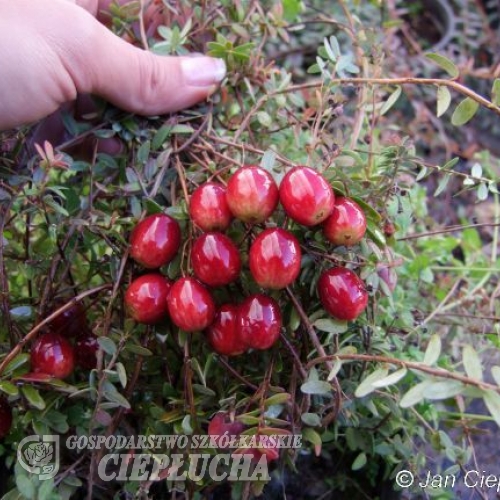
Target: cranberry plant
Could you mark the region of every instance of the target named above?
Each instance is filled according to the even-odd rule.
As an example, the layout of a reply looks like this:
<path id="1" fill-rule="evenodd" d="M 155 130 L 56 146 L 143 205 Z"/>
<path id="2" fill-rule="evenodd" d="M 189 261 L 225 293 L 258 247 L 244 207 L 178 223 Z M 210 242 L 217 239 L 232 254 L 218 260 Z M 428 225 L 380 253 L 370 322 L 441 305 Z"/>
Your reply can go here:
<path id="1" fill-rule="evenodd" d="M 0 161 L 1 290 L 0 361 L 0 451 L 8 479 L 0 484 L 5 498 L 138 497 L 202 498 L 223 493 L 208 476 L 197 482 L 139 481 L 104 483 L 96 471 L 105 450 L 62 450 L 59 475 L 43 484 L 16 463 L 16 445 L 27 435 L 116 435 L 219 434 L 220 425 L 256 436 L 287 433 L 303 435 L 303 450 L 266 450 L 272 481 L 286 489 L 296 475 L 320 461 L 328 471 L 323 490 L 376 498 L 383 483 L 397 489 L 394 478 L 399 470 L 411 469 L 417 477 L 429 469 L 428 446 L 453 463 L 452 472 L 469 463 L 474 451 L 468 429 L 484 420 L 500 423 L 500 367 L 491 365 L 491 352 L 498 347 L 498 159 L 482 149 L 460 159 L 443 146 L 439 163 L 427 156 L 414 116 L 425 107 L 408 88 L 434 89 L 438 116 L 425 116 L 438 131 L 470 123 L 478 108 L 500 115 L 498 81 L 492 79 L 492 95 L 481 96 L 459 79 L 465 69 L 443 55 L 429 54 L 426 73 L 397 74 L 383 37 L 395 27 L 375 5 L 341 0 L 326 8 L 322 2 L 184 2 L 158 2 L 157 25 L 142 30 L 137 8 L 114 9 L 114 29 L 136 44 L 164 54 L 207 52 L 226 61 L 229 76 L 209 101 L 174 115 L 146 118 L 129 115 L 97 101 L 93 115 L 79 118 L 64 113 L 65 137 L 56 144 L 43 141 L 43 126 L 3 133 Z M 273 488 L 262 481 L 232 484 L 233 498 L 251 498 Z M 450 225 L 439 218 L 440 203 L 456 206 L 457 223 Z M 115 157 L 99 151 L 100 143 L 118 140 L 123 151 Z M 50 357 L 41 352 L 44 340 L 59 344 Z M 484 402 L 484 415 L 468 409 L 472 401 Z M 151 453 L 170 454 L 175 450 L 157 449 Z"/>

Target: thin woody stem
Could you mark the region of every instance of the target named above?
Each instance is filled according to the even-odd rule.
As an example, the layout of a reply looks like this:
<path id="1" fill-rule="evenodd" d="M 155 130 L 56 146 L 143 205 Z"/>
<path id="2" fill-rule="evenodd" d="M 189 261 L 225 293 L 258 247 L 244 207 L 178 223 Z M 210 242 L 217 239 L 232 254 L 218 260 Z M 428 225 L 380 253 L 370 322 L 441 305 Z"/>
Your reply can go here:
<path id="1" fill-rule="evenodd" d="M 455 380 L 467 385 L 471 385 L 484 390 L 491 390 L 496 392 L 500 392 L 500 386 L 492 384 L 475 379 L 440 368 L 434 368 L 419 362 L 406 361 L 396 358 L 379 355 L 357 354 L 335 354 L 311 360 L 306 366 L 308 369 L 318 364 L 338 360 L 382 363 L 395 365 L 419 371 L 437 377 Z"/>
<path id="2" fill-rule="evenodd" d="M 472 90 L 464 85 L 454 80 L 446 79 L 427 78 L 406 77 L 402 78 L 333 78 L 328 83 L 344 85 L 355 84 L 361 85 L 365 84 L 380 85 L 406 85 L 410 84 L 417 85 L 428 85 L 445 86 L 453 89 L 459 93 L 468 97 L 500 116 L 500 107 Z M 304 89 L 320 87 L 325 85 L 325 81 L 317 81 L 304 84 L 292 85 L 282 90 L 271 93 L 271 95 L 299 91 Z"/>

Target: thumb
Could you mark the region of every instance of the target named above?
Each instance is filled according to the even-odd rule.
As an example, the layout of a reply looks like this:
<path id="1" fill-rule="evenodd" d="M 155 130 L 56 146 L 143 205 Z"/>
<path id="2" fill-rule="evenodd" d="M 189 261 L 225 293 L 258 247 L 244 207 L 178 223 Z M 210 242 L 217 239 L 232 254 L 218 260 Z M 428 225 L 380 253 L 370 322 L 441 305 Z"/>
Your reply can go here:
<path id="1" fill-rule="evenodd" d="M 145 115 L 161 114 L 186 108 L 206 98 L 213 93 L 226 74 L 226 68 L 223 60 L 205 56 L 193 57 L 172 57 L 160 56 L 140 49 L 129 44 L 99 24 L 82 57 L 77 59 L 80 67 L 73 71 L 73 76 L 77 90 L 81 92 L 89 92 L 99 95 L 117 106 L 126 110 Z"/>

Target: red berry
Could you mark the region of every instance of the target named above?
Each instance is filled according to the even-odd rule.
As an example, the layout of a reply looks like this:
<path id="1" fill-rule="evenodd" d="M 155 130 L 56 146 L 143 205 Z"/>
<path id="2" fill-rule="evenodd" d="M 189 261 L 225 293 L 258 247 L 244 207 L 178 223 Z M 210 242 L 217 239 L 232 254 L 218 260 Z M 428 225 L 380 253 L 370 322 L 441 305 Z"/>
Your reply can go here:
<path id="1" fill-rule="evenodd" d="M 167 300 L 172 284 L 168 278 L 158 273 L 150 273 L 139 277 L 132 282 L 125 293 L 125 306 L 128 313 L 132 318 L 138 322 L 148 324 L 153 324 L 165 319 L 168 315 L 168 311 Z"/>
<path id="2" fill-rule="evenodd" d="M 237 326 L 238 306 L 231 304 L 224 304 L 219 308 L 214 321 L 208 328 L 206 332 L 207 339 L 213 350 L 219 354 L 231 356 L 238 355 L 245 351 L 246 347 L 239 336 L 239 330 Z"/>
<path id="3" fill-rule="evenodd" d="M 265 170 L 256 166 L 245 166 L 236 171 L 230 178 L 228 182 L 226 196 L 229 207 L 233 215 L 237 218 L 248 223 L 260 223 L 266 220 L 275 210 L 279 201 L 279 190 L 272 176 Z"/>
<path id="4" fill-rule="evenodd" d="M 172 285 L 168 300 L 168 305 L 170 316 L 174 324 L 186 332 L 192 332 L 204 330 L 213 322 L 215 315 L 215 304 L 211 295 L 207 289 L 198 281 L 193 278 L 188 277 L 181 278 Z"/>
<path id="5" fill-rule="evenodd" d="M 208 429 L 208 433 L 210 436 L 219 437 L 225 434 L 229 437 L 230 436 L 239 436 L 245 428 L 244 424 L 238 421 L 231 422 L 229 414 L 225 412 L 220 412 L 215 414 L 209 423 Z M 221 448 L 224 448 L 228 446 L 218 446 Z"/>
<path id="6" fill-rule="evenodd" d="M 367 305 L 368 299 L 368 295 L 363 281 L 352 271 L 348 269 L 340 267 L 334 267 L 322 273 L 318 281 L 318 291 L 321 302 L 326 311 L 334 317 L 341 320 L 354 320 L 363 312 Z"/>
<path id="7" fill-rule="evenodd" d="M 152 269 L 158 268 L 170 262 L 175 256 L 180 246 L 181 238 L 181 233 L 179 225 L 177 221 L 171 217 L 165 214 L 155 214 L 147 217 L 136 225 L 131 234 L 130 239 L 130 254 L 133 259 L 144 267 Z"/>
<path id="8" fill-rule="evenodd" d="M 300 271 L 301 259 L 301 253 L 300 244 L 293 234 L 285 230 L 278 228 L 265 229 L 261 234 L 259 234 L 251 246 L 249 254 L 249 264 L 252 275 L 256 282 L 261 286 L 265 288 L 276 289 L 281 289 L 286 287 L 295 281 Z"/>
<path id="9" fill-rule="evenodd" d="M 322 175 L 313 169 L 306 167 L 296 167 L 289 171 L 284 177 L 280 185 L 279 193 L 281 202 L 287 214 L 295 221 L 306 226 L 313 226 L 322 222 L 332 213 L 335 199 L 333 191 L 330 185 Z"/>
<path id="10" fill-rule="evenodd" d="M 11 407 L 8 402 L 4 397 L 0 397 L 0 439 L 4 438 L 9 432 L 11 428 L 13 419 Z"/>
<path id="11" fill-rule="evenodd" d="M 95 369 L 97 364 L 97 353 L 99 349 L 99 345 L 96 336 L 90 332 L 89 332 L 77 338 L 75 345 L 76 362 L 81 368 L 89 370 Z"/>
<path id="12" fill-rule="evenodd" d="M 73 372 L 74 366 L 74 350 L 70 343 L 62 336 L 56 333 L 45 333 L 37 338 L 33 344 L 31 351 L 31 364 L 33 372 L 46 374 L 61 379 L 68 377 Z"/>
<path id="13" fill-rule="evenodd" d="M 61 334 L 66 337 L 75 337 L 83 333 L 88 327 L 86 319 L 85 310 L 82 304 L 78 302 L 74 302 L 71 306 L 48 323 L 48 327 L 52 332 Z M 66 304 L 67 301 L 59 300 L 54 305 L 52 313 L 54 312 Z"/>
<path id="14" fill-rule="evenodd" d="M 243 343 L 250 348 L 262 350 L 269 349 L 279 338 L 282 324 L 280 307 L 275 300 L 263 294 L 257 294 L 247 298 L 239 307 L 238 316 L 238 323 L 239 335 Z"/>
<path id="15" fill-rule="evenodd" d="M 232 214 L 229 208 L 226 197 L 226 187 L 215 183 L 209 182 L 202 185 L 195 190 L 191 196 L 189 210 L 192 221 L 196 225 L 203 231 L 207 232 L 214 231 L 223 231 L 228 228 L 232 219 Z"/>
<path id="16" fill-rule="evenodd" d="M 354 201 L 345 197 L 340 197 L 335 200 L 333 212 L 325 221 L 323 227 L 323 233 L 328 240 L 336 245 L 352 246 L 360 242 L 364 236 L 366 231 L 366 218 L 364 213 L 360 206 Z"/>
<path id="17" fill-rule="evenodd" d="M 191 254 L 191 261 L 194 273 L 198 279 L 210 286 L 219 286 L 226 285 L 236 280 L 239 275 L 241 268 L 241 259 L 237 248 L 231 239 L 221 233 L 204 233 L 194 242 Z"/>

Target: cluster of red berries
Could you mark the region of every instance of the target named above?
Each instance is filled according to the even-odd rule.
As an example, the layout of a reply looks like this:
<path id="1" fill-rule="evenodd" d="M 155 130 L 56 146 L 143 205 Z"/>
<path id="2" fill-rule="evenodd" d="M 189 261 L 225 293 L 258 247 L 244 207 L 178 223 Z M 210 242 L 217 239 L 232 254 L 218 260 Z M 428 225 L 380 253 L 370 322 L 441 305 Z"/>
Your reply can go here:
<path id="1" fill-rule="evenodd" d="M 174 260 L 181 244 L 181 229 L 176 220 L 165 214 L 156 214 L 147 217 L 137 224 L 130 236 L 130 256 L 146 269 L 154 270 L 135 279 L 125 293 L 125 304 L 130 316 L 139 322 L 150 324 L 155 323 L 169 316 L 175 325 L 187 332 L 206 331 L 208 340 L 216 352 L 226 355 L 240 354 L 248 349 L 269 349 L 279 337 L 282 323 L 280 308 L 275 299 L 263 293 L 252 294 L 240 304 L 223 304 L 217 309 L 209 287 L 226 286 L 239 278 L 242 265 L 240 253 L 236 244 L 225 233 L 234 217 L 247 224 L 261 224 L 270 218 L 280 202 L 287 216 L 299 224 L 310 227 L 321 225 L 325 238 L 336 245 L 352 246 L 362 239 L 366 230 L 366 218 L 358 204 L 346 197 L 336 197 L 329 183 L 319 172 L 307 167 L 295 167 L 286 174 L 278 187 L 271 174 L 258 166 L 246 166 L 237 170 L 229 179 L 226 187 L 218 183 L 208 182 L 197 188 L 190 198 L 189 213 L 193 224 L 203 232 L 192 244 L 190 259 L 193 276 L 181 278 L 173 282 L 156 270 Z M 251 243 L 248 255 L 248 265 L 254 281 L 263 289 L 278 290 L 286 288 L 296 280 L 300 272 L 302 253 L 299 241 L 290 231 L 276 227 L 268 227 L 260 232 Z M 318 293 L 321 303 L 329 314 L 341 320 L 353 320 L 366 308 L 368 297 L 364 284 L 354 272 L 344 267 L 333 267 L 323 273 L 318 282 Z"/>
<path id="2" fill-rule="evenodd" d="M 51 321 L 48 325 L 48 331 L 37 337 L 31 348 L 31 362 L 32 376 L 42 379 L 46 376 L 61 379 L 68 377 L 73 371 L 76 365 L 89 370 L 96 367 L 96 355 L 98 348 L 97 338 L 91 331 L 88 325 L 84 309 L 80 303 L 74 303 Z M 59 307 L 63 304 L 58 302 Z"/>

